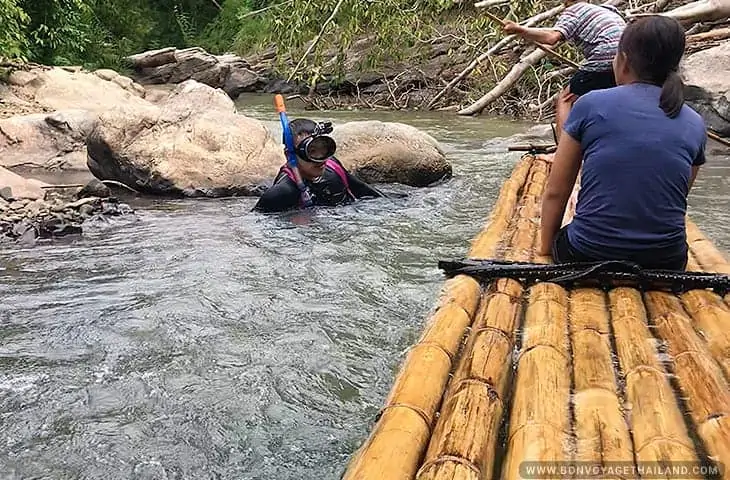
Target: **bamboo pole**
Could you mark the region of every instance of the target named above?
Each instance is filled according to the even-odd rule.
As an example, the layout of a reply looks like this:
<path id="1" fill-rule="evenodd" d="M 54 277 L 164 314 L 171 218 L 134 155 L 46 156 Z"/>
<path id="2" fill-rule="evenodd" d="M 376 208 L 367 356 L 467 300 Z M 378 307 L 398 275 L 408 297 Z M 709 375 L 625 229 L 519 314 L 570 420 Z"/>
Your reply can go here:
<path id="1" fill-rule="evenodd" d="M 720 366 L 725 374 L 725 378 L 730 380 L 730 309 L 717 294 L 705 290 L 692 290 L 681 295 L 682 303 L 687 312 L 696 323 L 695 328 L 699 329 L 713 358 Z"/>
<path id="2" fill-rule="evenodd" d="M 534 45 L 538 48 L 542 50 L 551 56 L 576 69 L 579 69 L 580 67 L 577 63 L 569 59 L 558 53 L 548 46 L 542 44 L 531 40 L 528 40 L 529 43 Z M 506 24 L 506 22 L 490 12 L 484 9 L 484 14 L 490 18 L 504 27 Z"/>
<path id="3" fill-rule="evenodd" d="M 730 146 L 730 140 L 723 137 L 708 130 L 707 133 L 706 131 L 708 137 L 725 146 Z"/>
<path id="4" fill-rule="evenodd" d="M 601 290 L 590 288 L 582 288 L 571 291 L 569 312 L 570 320 L 570 334 L 573 357 L 575 428 L 577 445 L 576 460 L 600 464 L 613 461 L 633 462 L 632 443 L 624 416 L 621 410 L 621 402 L 617 393 L 616 380 L 611 352 L 609 320 L 605 296 Z"/>
<path id="5" fill-rule="evenodd" d="M 680 410 L 664 369 L 658 360 L 658 353 L 653 337 L 648 328 L 645 309 L 640 292 L 631 288 L 622 287 L 613 289 L 608 294 L 617 355 L 624 380 L 626 401 L 629 406 L 632 439 L 636 460 L 640 462 L 698 461 L 693 443 L 689 436 Z"/>
<path id="6" fill-rule="evenodd" d="M 688 35 L 686 37 L 686 43 L 689 44 L 701 42 L 706 41 L 718 40 L 722 40 L 730 38 L 730 28 L 721 28 L 698 34 Z"/>
<path id="7" fill-rule="evenodd" d="M 562 461 L 570 458 L 569 446 L 570 430 L 569 400 L 570 394 L 570 359 L 568 349 L 568 299 L 566 291 L 557 285 L 549 283 L 539 283 L 531 288 L 523 329 L 523 345 L 518 363 L 515 390 L 512 403 L 507 444 L 507 452 L 501 478 L 507 479 L 520 478 L 520 466 L 523 462 L 536 461 Z"/>
<path id="8" fill-rule="evenodd" d="M 518 325 L 521 309 L 522 286 L 514 280 L 502 279 L 492 282 L 492 292 L 482 305 L 473 326 L 473 330 L 444 398 L 443 407 L 422 466 L 417 474 L 417 480 L 442 480 L 456 478 L 489 478 L 494 467 L 499 429 L 504 415 L 504 403 L 511 374 L 511 357 L 515 341 L 514 332 Z M 507 258 L 520 259 L 529 253 L 534 242 L 534 230 L 529 227 L 530 221 L 536 213 L 537 202 L 532 201 L 526 209 L 525 201 L 540 194 L 546 168 L 544 162 L 532 160 L 522 192 L 516 217 L 511 211 L 504 212 L 512 233 Z M 454 477 L 456 468 L 461 469 L 463 477 Z"/>
<path id="9" fill-rule="evenodd" d="M 666 342 L 672 362 L 672 366 L 688 408 L 691 421 L 711 456 L 726 466 L 730 464 L 730 436 L 721 434 L 726 426 L 725 422 L 712 421 L 716 418 L 730 415 L 730 390 L 721 369 L 693 328 L 694 320 L 686 315 L 679 299 L 669 293 L 652 291 L 645 293 L 644 298 L 650 319 L 659 337 Z"/>
<path id="10" fill-rule="evenodd" d="M 526 154 L 516 165 L 511 175 L 503 184 L 498 198 L 485 228 L 473 240 L 468 256 L 472 258 L 490 258 L 494 257 L 508 226 L 519 200 L 519 195 L 527 180 L 527 176 L 535 158 Z"/>
<path id="11" fill-rule="evenodd" d="M 693 221 L 687 218 L 686 222 L 687 242 L 692 253 L 704 271 L 730 274 L 730 265 L 724 257 L 711 241 L 704 235 Z"/>
<path id="12" fill-rule="evenodd" d="M 473 321 L 482 291 L 476 281 L 466 276 L 458 276 L 446 282 L 440 296 L 439 305 L 418 343 L 410 352 L 401 368 L 388 397 L 382 415 L 368 438 L 354 455 L 342 480 L 363 480 L 387 478 L 397 480 L 414 478 L 429 441 L 436 412 L 440 405 L 449 374 L 459 350 L 461 339 Z M 513 215 L 513 210 L 533 162 L 531 157 L 526 157 L 516 166 L 511 179 L 503 185 L 494 211 L 502 213 L 493 216 L 493 220 L 481 235 L 477 245 L 481 252 L 488 254 L 495 251 Z M 461 470 L 464 466 L 452 466 L 454 470 Z"/>
<path id="13" fill-rule="evenodd" d="M 548 283 L 541 283 L 529 288 L 529 300 L 522 328 L 522 343 L 509 422 L 505 461 L 502 470 L 502 478 L 518 478 L 522 461 L 549 460 L 564 460 L 568 454 L 565 449 L 570 431 L 569 404 L 570 383 L 567 332 L 567 294 L 561 287 Z M 548 157 L 538 156 L 536 162 L 537 167 L 532 173 L 523 198 L 522 214 L 515 227 L 511 247 L 516 259 L 528 259 L 533 253 L 538 235 L 533 218 L 539 216 L 540 201 L 549 169 Z"/>

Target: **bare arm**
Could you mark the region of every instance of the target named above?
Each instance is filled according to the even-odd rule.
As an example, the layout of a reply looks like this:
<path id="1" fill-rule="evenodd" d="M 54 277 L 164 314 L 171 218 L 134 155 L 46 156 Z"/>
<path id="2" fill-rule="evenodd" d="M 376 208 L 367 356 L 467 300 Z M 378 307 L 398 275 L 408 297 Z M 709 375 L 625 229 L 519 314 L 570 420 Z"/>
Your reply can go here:
<path id="1" fill-rule="evenodd" d="M 565 209 L 575 184 L 582 160 L 582 154 L 580 144 L 563 130 L 553 162 L 542 199 L 541 228 L 541 238 L 540 255 L 550 255 L 554 237 L 560 228 Z"/>
<path id="2" fill-rule="evenodd" d="M 693 165 L 691 169 L 691 175 L 689 181 L 689 186 L 688 191 L 692 189 L 698 173 L 699 171 L 700 165 Z"/>
<path id="3" fill-rule="evenodd" d="M 516 34 L 528 40 L 545 45 L 552 46 L 563 40 L 563 36 L 562 33 L 554 29 L 548 28 L 534 28 L 524 27 L 511 22 L 507 22 L 504 29 L 506 33 Z"/>

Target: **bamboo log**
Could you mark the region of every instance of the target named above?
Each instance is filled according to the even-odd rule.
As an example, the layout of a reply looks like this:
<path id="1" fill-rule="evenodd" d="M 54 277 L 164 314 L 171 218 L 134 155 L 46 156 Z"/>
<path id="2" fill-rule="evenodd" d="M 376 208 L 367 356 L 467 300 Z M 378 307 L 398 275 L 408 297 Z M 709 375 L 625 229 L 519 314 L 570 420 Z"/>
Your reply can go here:
<path id="1" fill-rule="evenodd" d="M 493 258 L 517 206 L 520 193 L 526 183 L 528 174 L 535 158 L 526 154 L 516 165 L 511 175 L 503 184 L 497 201 L 491 213 L 486 227 L 475 238 L 467 256 L 474 258 Z"/>
<path id="2" fill-rule="evenodd" d="M 466 347 L 444 398 L 442 411 L 433 433 L 423 464 L 416 475 L 419 480 L 427 479 L 440 480 L 453 478 L 456 460 L 467 476 L 477 472 L 481 479 L 491 476 L 496 456 L 495 452 L 504 410 L 503 400 L 506 395 L 511 372 L 511 358 L 514 347 L 514 331 L 517 326 L 521 308 L 522 285 L 513 280 L 501 279 L 492 283 L 493 293 L 481 305 Z M 533 161 L 526 176 L 527 180 L 523 188 L 517 218 L 510 212 L 508 220 L 512 220 L 509 258 L 520 258 L 530 251 L 534 242 L 534 228 L 529 228 L 530 219 L 536 214 L 537 201 L 526 207 L 523 202 L 540 194 L 546 167 L 545 162 Z"/>
<path id="3" fill-rule="evenodd" d="M 701 336 L 705 341 L 712 356 L 722 369 L 725 375 L 726 379 L 730 379 L 730 309 L 717 294 L 705 290 L 695 290 L 684 293 L 681 297 L 685 309 L 696 323 L 695 328 L 699 329 Z"/>
<path id="4" fill-rule="evenodd" d="M 609 293 L 611 324 L 613 328 L 617 354 L 625 385 L 625 394 L 630 421 L 631 432 L 636 460 L 640 462 L 659 462 L 680 461 L 697 462 L 697 457 L 693 443 L 689 436 L 672 388 L 658 359 L 658 353 L 655 340 L 648 328 L 646 314 L 641 295 L 636 289 L 622 287 L 613 289 Z"/>
<path id="5" fill-rule="evenodd" d="M 343 478 L 357 480 L 387 478 L 397 480 L 409 480 L 413 478 L 421 455 L 420 449 L 414 447 L 428 442 L 430 431 L 425 425 L 422 417 L 416 412 L 410 408 L 397 406 L 384 411 L 366 442 L 355 454 Z"/>
<path id="6" fill-rule="evenodd" d="M 730 390 L 721 370 L 702 341 L 693 328 L 693 320 L 686 315 L 678 298 L 664 292 L 648 292 L 644 295 L 650 319 L 658 334 L 667 344 L 669 354 L 672 358 L 673 369 L 686 402 L 692 422 L 711 456 L 725 465 L 730 465 L 730 450 L 725 447 L 729 440 L 722 435 L 718 435 L 718 431 L 704 425 L 716 417 L 730 415 Z"/>
<path id="7" fill-rule="evenodd" d="M 704 271 L 730 274 L 730 265 L 724 257 L 711 241 L 704 235 L 693 221 L 687 218 L 686 222 L 687 242 L 692 253 Z"/>
<path id="8" fill-rule="evenodd" d="M 605 296 L 599 289 L 574 289 L 570 295 L 570 326 L 573 361 L 575 420 L 575 428 L 577 445 L 576 460 L 593 462 L 601 464 L 605 461 L 633 462 L 632 443 L 627 426 L 620 407 L 621 402 L 618 397 L 609 336 L 610 331 L 608 313 Z"/>
<path id="9" fill-rule="evenodd" d="M 569 401 L 570 393 L 570 364 L 568 350 L 568 299 L 566 291 L 557 285 L 549 283 L 539 283 L 530 288 L 530 295 L 523 328 L 523 346 L 517 366 L 517 377 L 510 418 L 506 457 L 502 478 L 520 478 L 520 463 L 528 461 L 561 461 L 569 458 L 568 445 L 570 426 Z"/>

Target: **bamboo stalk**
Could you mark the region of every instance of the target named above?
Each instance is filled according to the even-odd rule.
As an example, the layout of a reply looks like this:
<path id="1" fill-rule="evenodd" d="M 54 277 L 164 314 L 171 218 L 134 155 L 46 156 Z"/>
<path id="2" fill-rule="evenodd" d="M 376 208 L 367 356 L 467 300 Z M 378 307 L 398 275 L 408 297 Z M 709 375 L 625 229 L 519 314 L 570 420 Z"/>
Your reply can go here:
<path id="1" fill-rule="evenodd" d="M 422 466 L 417 475 L 417 479 L 442 480 L 454 478 L 455 461 L 467 475 L 478 474 L 480 478 L 490 477 L 495 463 L 498 434 L 505 408 L 503 401 L 506 395 L 511 372 L 511 357 L 514 346 L 514 331 L 518 324 L 521 308 L 522 286 L 514 280 L 503 279 L 492 282 L 493 293 L 482 303 L 466 347 L 444 398 L 443 409 L 435 428 Z M 521 194 L 520 207 L 516 214 L 505 211 L 506 221 L 512 221 L 508 257 L 520 258 L 530 251 L 534 241 L 534 231 L 528 224 L 537 211 L 537 201 L 525 205 L 525 200 L 540 195 L 546 168 L 545 162 L 533 161 L 527 174 L 527 180 Z"/>
<path id="2" fill-rule="evenodd" d="M 711 241 L 704 235 L 693 221 L 687 218 L 686 222 L 687 242 L 692 253 L 701 267 L 708 272 L 714 272 L 730 274 L 730 265 L 724 257 Z"/>
<path id="3" fill-rule="evenodd" d="M 570 388 L 570 361 L 568 351 L 568 299 L 566 291 L 557 285 L 549 283 L 539 283 L 530 288 L 530 295 L 523 328 L 523 344 L 517 367 L 516 383 L 510 418 L 506 458 L 501 478 L 520 478 L 520 463 L 527 461 L 561 461 L 569 458 L 568 445 L 570 426 L 569 404 Z"/>
<path id="4" fill-rule="evenodd" d="M 650 319 L 660 338 L 666 342 L 672 361 L 672 366 L 688 408 L 692 422 L 710 455 L 716 460 L 727 466 L 730 462 L 730 449 L 726 447 L 730 439 L 718 434 L 719 429 L 707 424 L 715 418 L 730 415 L 730 390 L 721 370 L 704 344 L 693 328 L 694 321 L 686 315 L 678 298 L 665 292 L 654 292 L 645 292 L 644 299 Z"/>
<path id="5" fill-rule="evenodd" d="M 632 443 L 620 405 L 611 353 L 609 321 L 605 297 L 602 291 L 595 289 L 582 288 L 574 290 L 570 293 L 570 328 L 573 360 L 575 427 L 577 445 L 576 460 L 597 463 L 616 461 L 633 462 Z"/>
<path id="6" fill-rule="evenodd" d="M 647 326 L 646 313 L 641 295 L 636 289 L 623 287 L 612 289 L 608 294 L 617 355 L 625 384 L 625 394 L 628 407 L 633 446 L 637 462 L 697 461 L 695 449 L 686 429 L 682 415 L 664 369 L 658 360 L 658 352 L 655 341 Z"/>
<path id="7" fill-rule="evenodd" d="M 722 369 L 726 379 L 730 379 L 730 309 L 717 294 L 704 290 L 692 290 L 681 295 L 682 303 L 687 312 L 696 323 L 695 328 L 699 329 L 701 336 L 705 341 L 712 356 Z"/>
<path id="8" fill-rule="evenodd" d="M 468 256 L 474 258 L 491 258 L 495 255 L 503 235 L 507 228 L 518 203 L 520 193 L 524 186 L 535 157 L 526 154 L 516 165 L 511 175 L 503 184 L 498 198 L 485 228 L 473 240 Z"/>
<path id="9" fill-rule="evenodd" d="M 344 0 L 339 0 L 335 6 L 329 17 L 323 23 L 318 34 L 315 37 L 310 45 L 302 56 L 297 64 L 288 77 L 287 82 L 290 82 L 296 73 L 299 69 L 301 65 L 310 53 L 316 46 L 322 37 L 329 23 L 333 21 L 339 10 L 341 6 L 344 2 Z"/>

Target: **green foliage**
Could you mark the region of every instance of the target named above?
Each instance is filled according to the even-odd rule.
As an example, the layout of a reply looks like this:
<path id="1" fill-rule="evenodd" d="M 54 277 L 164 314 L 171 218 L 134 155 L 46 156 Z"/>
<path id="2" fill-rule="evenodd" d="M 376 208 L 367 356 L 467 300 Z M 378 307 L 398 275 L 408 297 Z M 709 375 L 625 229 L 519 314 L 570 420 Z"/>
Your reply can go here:
<path id="1" fill-rule="evenodd" d="M 0 41 L 0 57 L 25 60 L 27 49 L 27 44 L 24 32 L 25 27 L 30 19 L 23 9 L 18 6 L 15 0 L 0 0 Z"/>
<path id="2" fill-rule="evenodd" d="M 438 16 L 454 5 L 452 0 L 345 0 L 334 19 L 326 28 L 321 39 L 301 71 L 316 74 L 325 63 L 333 72 L 344 71 L 345 53 L 357 37 L 366 36 L 370 39 L 365 56 L 356 60 L 361 68 L 374 68 L 384 60 L 397 61 L 424 36 L 427 26 L 437 24 Z M 227 0 L 221 18 L 227 18 L 226 29 L 236 24 L 231 20 L 236 14 L 239 21 L 233 44 L 234 50 L 240 54 L 248 54 L 267 44 L 276 44 L 280 70 L 284 71 L 292 66 L 284 66 L 284 60 L 289 57 L 295 64 L 311 42 L 319 33 L 324 23 L 334 10 L 339 0 L 324 0 L 316 2 L 309 0 L 274 0 L 256 2 L 252 0 Z M 312 82 L 306 73 L 300 73 L 298 79 Z M 265 11 L 252 15 L 253 11 L 269 6 Z M 329 48 L 332 58 L 322 58 Z M 222 46 L 219 37 L 216 41 L 217 48 Z"/>
<path id="3" fill-rule="evenodd" d="M 243 54 L 257 53 L 271 45 L 276 45 L 276 64 L 282 74 L 288 74 L 320 31 L 339 0 L 145 0 L 0 0 L 0 57 L 18 58 L 48 64 L 73 64 L 92 69 L 105 67 L 124 71 L 124 56 L 155 48 L 200 46 L 213 53 L 235 52 Z M 325 76 L 331 81 L 336 81 L 352 70 L 377 68 L 385 62 L 395 62 L 418 53 L 418 46 L 425 45 L 440 34 L 442 20 L 455 8 L 452 0 L 345 0 L 331 23 L 324 29 L 322 37 L 299 70 L 297 79 L 311 83 Z M 481 39 L 489 27 L 488 21 L 472 12 L 462 21 L 466 29 L 458 34 Z M 527 0 L 518 0 L 515 5 L 518 10 L 533 8 Z M 352 48 L 356 40 L 363 43 Z"/>

